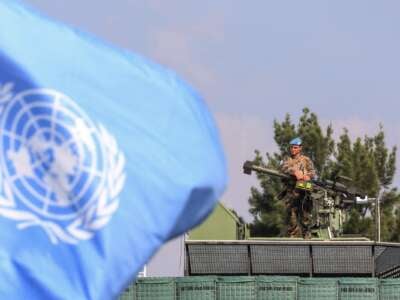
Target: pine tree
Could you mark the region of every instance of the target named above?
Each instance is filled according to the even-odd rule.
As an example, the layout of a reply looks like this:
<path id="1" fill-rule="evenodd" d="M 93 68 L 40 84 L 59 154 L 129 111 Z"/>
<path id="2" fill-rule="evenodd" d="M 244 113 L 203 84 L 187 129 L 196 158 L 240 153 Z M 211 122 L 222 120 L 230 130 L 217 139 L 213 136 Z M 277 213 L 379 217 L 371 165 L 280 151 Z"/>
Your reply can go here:
<path id="1" fill-rule="evenodd" d="M 388 241 L 393 241 L 394 237 L 392 230 L 397 224 L 397 219 L 395 215 L 395 211 L 400 202 L 399 195 L 395 189 L 390 188 L 395 174 L 396 152 L 396 146 L 389 151 L 385 144 L 385 137 L 382 125 L 380 125 L 379 131 L 375 136 L 371 137 L 366 136 L 363 141 L 359 138 L 352 144 L 348 134 L 348 130 L 345 129 L 337 146 L 336 158 L 341 167 L 341 173 L 346 176 L 352 178 L 354 185 L 360 190 L 370 197 L 378 197 L 380 191 L 382 193 L 381 202 L 381 239 Z M 371 238 L 375 238 L 375 207 L 370 204 L 367 208 L 357 207 L 353 208 L 344 227 L 344 233 L 359 234 Z"/>

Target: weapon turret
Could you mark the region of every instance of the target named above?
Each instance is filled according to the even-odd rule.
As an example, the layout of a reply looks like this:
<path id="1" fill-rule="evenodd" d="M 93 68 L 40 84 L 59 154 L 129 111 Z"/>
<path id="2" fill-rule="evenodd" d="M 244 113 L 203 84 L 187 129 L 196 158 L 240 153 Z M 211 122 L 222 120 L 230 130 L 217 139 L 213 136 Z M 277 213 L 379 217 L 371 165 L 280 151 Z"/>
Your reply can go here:
<path id="1" fill-rule="evenodd" d="M 319 180 L 313 179 L 309 182 L 311 182 L 318 187 L 331 190 L 337 192 L 344 193 L 348 197 L 353 197 L 354 201 L 358 198 L 357 204 L 363 204 L 366 200 L 362 199 L 370 199 L 369 203 L 376 198 L 369 198 L 364 194 L 359 191 L 355 188 L 350 186 L 350 187 L 336 180 Z M 294 177 L 275 170 L 259 166 L 250 161 L 246 161 L 243 166 L 243 172 L 246 174 L 251 175 L 252 171 L 263 174 L 275 177 L 278 177 L 282 179 L 295 181 Z M 339 179 L 345 178 L 347 182 L 352 180 L 347 177 L 341 176 L 336 177 Z"/>
<path id="2" fill-rule="evenodd" d="M 254 172 L 280 178 L 287 184 L 293 183 L 293 187 L 304 190 L 309 200 L 313 202 L 313 223 L 314 231 L 318 237 L 327 238 L 339 237 L 342 233 L 342 227 L 347 215 L 346 210 L 350 207 L 356 205 L 364 205 L 375 202 L 376 198 L 369 198 L 364 194 L 354 188 L 336 180 L 341 179 L 350 182 L 351 178 L 342 178 L 336 175 L 334 180 L 319 180 L 313 179 L 308 182 L 296 182 L 296 177 L 271 169 L 257 165 L 254 162 L 246 161 L 243 166 L 243 173 L 250 175 Z"/>

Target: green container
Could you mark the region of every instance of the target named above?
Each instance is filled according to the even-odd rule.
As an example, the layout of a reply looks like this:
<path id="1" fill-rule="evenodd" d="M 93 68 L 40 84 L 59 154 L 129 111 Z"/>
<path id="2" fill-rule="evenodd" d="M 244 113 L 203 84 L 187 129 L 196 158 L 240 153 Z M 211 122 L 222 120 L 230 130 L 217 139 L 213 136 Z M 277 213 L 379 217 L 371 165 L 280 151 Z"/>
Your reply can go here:
<path id="1" fill-rule="evenodd" d="M 136 286 L 135 282 L 134 282 L 130 284 L 121 295 L 120 294 L 119 300 L 136 300 Z"/>
<path id="2" fill-rule="evenodd" d="M 194 276 L 192 277 L 186 277 L 176 278 L 175 282 L 176 284 L 176 292 L 177 300 L 216 300 L 216 291 L 217 277 L 213 276 Z"/>
<path id="3" fill-rule="evenodd" d="M 217 300 L 252 300 L 256 299 L 256 283 L 254 277 L 248 276 L 234 276 L 230 277 L 219 277 L 217 284 Z"/>
<path id="4" fill-rule="evenodd" d="M 256 279 L 256 287 L 257 295 L 256 299 L 259 300 L 295 300 L 297 299 L 297 285 L 298 277 L 294 276 L 258 276 Z"/>
<path id="5" fill-rule="evenodd" d="M 384 279 L 380 280 L 380 289 L 379 287 L 380 300 L 399 300 L 400 298 L 400 279 Z"/>
<path id="6" fill-rule="evenodd" d="M 318 299 L 335 300 L 339 299 L 339 295 L 338 280 L 329 278 L 305 278 L 298 281 L 298 300 L 311 300 Z"/>
<path id="7" fill-rule="evenodd" d="M 343 278 L 339 280 L 339 299 L 344 300 L 362 299 L 365 300 L 378 300 L 379 295 L 378 288 L 378 283 L 377 279 L 373 278 Z"/>
<path id="8" fill-rule="evenodd" d="M 136 286 L 136 300 L 175 300 L 175 282 L 174 278 L 153 278 L 138 278 Z"/>

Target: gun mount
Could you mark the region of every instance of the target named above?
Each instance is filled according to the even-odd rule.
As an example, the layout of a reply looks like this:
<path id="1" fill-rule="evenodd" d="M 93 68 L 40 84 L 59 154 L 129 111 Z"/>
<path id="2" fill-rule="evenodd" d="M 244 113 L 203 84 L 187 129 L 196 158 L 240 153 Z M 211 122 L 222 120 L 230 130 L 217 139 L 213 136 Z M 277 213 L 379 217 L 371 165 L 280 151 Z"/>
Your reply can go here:
<path id="1" fill-rule="evenodd" d="M 313 179 L 308 182 L 296 182 L 295 178 L 291 176 L 272 169 L 257 165 L 250 161 L 246 161 L 243 166 L 244 173 L 250 175 L 253 171 L 259 174 L 264 174 L 268 176 L 280 178 L 286 185 L 290 185 L 294 188 L 303 190 L 307 201 L 312 201 L 312 221 L 311 230 L 314 237 L 325 239 L 343 238 L 343 225 L 347 218 L 349 209 L 355 205 L 365 205 L 376 202 L 376 198 L 370 198 L 366 195 L 358 191 L 354 188 L 336 180 L 340 179 L 348 182 L 352 179 L 338 176 L 335 180 L 317 180 Z"/>
<path id="2" fill-rule="evenodd" d="M 380 243 L 378 229 L 377 234 L 377 241 L 371 241 L 363 237 L 347 236 L 343 235 L 343 224 L 346 220 L 350 208 L 356 205 L 364 205 L 375 201 L 377 216 L 379 216 L 379 200 L 382 194 L 380 192 L 377 199 L 369 198 L 350 185 L 352 179 L 338 176 L 338 172 L 334 172 L 333 180 L 313 180 L 302 186 L 296 186 L 296 179 L 289 175 L 258 165 L 248 160 L 243 166 L 244 173 L 251 175 L 253 172 L 269 176 L 272 184 L 282 180 L 283 185 L 293 185 L 288 188 L 301 188 L 308 199 L 301 200 L 312 201 L 312 235 L 318 239 L 306 239 L 251 237 L 247 237 L 243 240 L 185 240 L 185 271 L 187 275 L 291 275 L 313 277 L 370 276 L 383 278 L 400 277 L 400 243 Z"/>

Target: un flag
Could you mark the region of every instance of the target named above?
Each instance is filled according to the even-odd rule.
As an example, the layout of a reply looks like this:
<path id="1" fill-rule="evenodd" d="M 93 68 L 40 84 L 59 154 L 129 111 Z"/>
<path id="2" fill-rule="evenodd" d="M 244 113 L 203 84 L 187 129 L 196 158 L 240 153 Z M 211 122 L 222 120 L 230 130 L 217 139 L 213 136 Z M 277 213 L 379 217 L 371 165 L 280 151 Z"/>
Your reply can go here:
<path id="1" fill-rule="evenodd" d="M 202 99 L 173 73 L 137 55 L 113 48 L 88 35 L 47 19 L 13 1 L 0 1 L 0 273 L 0 299 L 109 299 L 117 296 L 162 243 L 198 224 L 212 209 L 226 184 L 226 169 L 224 156 L 214 123 Z"/>

